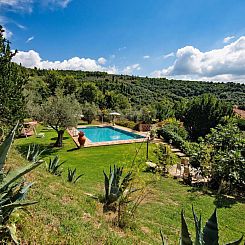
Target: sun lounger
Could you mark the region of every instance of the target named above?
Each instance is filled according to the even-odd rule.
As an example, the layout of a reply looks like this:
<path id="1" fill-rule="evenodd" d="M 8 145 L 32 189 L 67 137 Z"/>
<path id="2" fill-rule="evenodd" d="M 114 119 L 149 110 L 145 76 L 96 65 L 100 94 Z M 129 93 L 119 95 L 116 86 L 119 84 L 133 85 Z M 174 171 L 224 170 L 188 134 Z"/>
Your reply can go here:
<path id="1" fill-rule="evenodd" d="M 39 138 L 44 138 L 45 136 L 45 134 L 43 133 L 40 133 L 36 134 L 36 137 Z"/>

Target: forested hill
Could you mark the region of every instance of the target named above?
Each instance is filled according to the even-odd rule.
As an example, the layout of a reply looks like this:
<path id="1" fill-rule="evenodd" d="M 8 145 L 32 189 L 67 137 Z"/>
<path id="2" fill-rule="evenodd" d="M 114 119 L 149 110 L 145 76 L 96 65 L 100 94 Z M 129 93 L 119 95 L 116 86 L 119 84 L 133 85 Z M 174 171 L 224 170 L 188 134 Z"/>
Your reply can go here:
<path id="1" fill-rule="evenodd" d="M 245 85 L 236 83 L 226 83 L 208 82 L 192 81 L 170 80 L 163 78 L 153 78 L 133 76 L 123 75 L 111 75 L 104 72 L 95 72 L 73 71 L 68 70 L 66 71 L 53 71 L 33 69 L 28 69 L 32 81 L 36 79 L 46 81 L 50 87 L 51 80 L 56 79 L 57 81 L 52 81 L 53 85 L 58 86 L 60 82 L 66 80 L 66 87 L 72 87 L 69 89 L 74 89 L 74 93 L 84 82 L 93 82 L 96 86 L 103 94 L 107 91 L 112 91 L 117 94 L 121 94 L 127 97 L 131 104 L 140 105 L 146 105 L 152 102 L 160 101 L 165 97 L 166 97 L 175 101 L 184 98 L 190 99 L 191 98 L 206 93 L 211 93 L 219 98 L 230 102 L 235 105 L 245 105 Z"/>

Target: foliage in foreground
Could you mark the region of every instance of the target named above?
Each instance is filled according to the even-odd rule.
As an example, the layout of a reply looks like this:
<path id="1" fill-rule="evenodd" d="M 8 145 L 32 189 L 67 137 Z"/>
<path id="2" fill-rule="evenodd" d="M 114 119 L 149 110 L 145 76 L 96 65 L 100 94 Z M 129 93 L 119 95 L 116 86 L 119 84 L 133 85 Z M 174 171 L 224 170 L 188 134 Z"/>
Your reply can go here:
<path id="1" fill-rule="evenodd" d="M 196 232 L 195 242 L 192 241 L 184 215 L 184 211 L 182 209 L 181 216 L 181 231 L 180 244 L 183 245 L 193 245 L 191 244 L 200 245 L 218 245 L 219 243 L 219 238 L 218 231 L 219 233 L 218 225 L 216 209 L 214 211 L 212 215 L 208 220 L 205 226 L 202 230 L 202 221 L 201 216 L 198 218 L 194 210 L 194 208 L 192 208 L 193 215 L 195 226 L 195 234 Z M 237 245 L 241 243 L 243 239 L 243 235 L 241 238 L 236 241 L 228 243 L 227 245 Z M 165 244 L 164 242 L 163 240 L 163 244 Z"/>
<path id="2" fill-rule="evenodd" d="M 4 243 L 11 239 L 18 245 L 18 241 L 16 235 L 16 229 L 15 224 L 10 222 L 11 215 L 19 208 L 22 208 L 29 205 L 35 204 L 37 202 L 31 202 L 23 201 L 29 189 L 33 183 L 28 183 L 23 180 L 22 176 L 31 171 L 35 168 L 39 166 L 42 162 L 35 158 L 35 161 L 23 167 L 13 171 L 4 172 L 4 166 L 8 152 L 13 141 L 17 125 L 5 140 L 0 147 L 0 235 L 0 239 L 1 243 Z"/>

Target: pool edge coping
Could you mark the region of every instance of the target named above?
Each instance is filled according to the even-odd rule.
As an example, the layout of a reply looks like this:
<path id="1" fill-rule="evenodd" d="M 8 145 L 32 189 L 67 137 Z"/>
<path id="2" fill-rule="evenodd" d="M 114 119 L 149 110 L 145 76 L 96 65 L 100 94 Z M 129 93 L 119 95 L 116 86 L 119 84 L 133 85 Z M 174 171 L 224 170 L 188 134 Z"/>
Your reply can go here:
<path id="1" fill-rule="evenodd" d="M 104 125 L 94 125 L 90 127 L 113 127 L 122 130 L 139 135 L 145 137 L 143 138 L 126 140 L 122 140 L 108 141 L 92 143 L 86 136 L 86 141 L 84 146 L 83 148 L 95 147 L 102 146 L 106 146 L 124 144 L 137 143 L 146 142 L 149 135 L 149 133 L 147 132 L 139 132 L 132 129 L 121 126 L 115 125 L 102 124 Z M 78 141 L 78 136 L 73 134 L 76 132 L 78 127 L 73 127 L 70 129 L 67 128 L 68 135 L 69 134 L 78 148 L 80 145 Z M 86 126 L 83 126 L 79 128 L 83 128 L 82 127 L 86 128 Z"/>

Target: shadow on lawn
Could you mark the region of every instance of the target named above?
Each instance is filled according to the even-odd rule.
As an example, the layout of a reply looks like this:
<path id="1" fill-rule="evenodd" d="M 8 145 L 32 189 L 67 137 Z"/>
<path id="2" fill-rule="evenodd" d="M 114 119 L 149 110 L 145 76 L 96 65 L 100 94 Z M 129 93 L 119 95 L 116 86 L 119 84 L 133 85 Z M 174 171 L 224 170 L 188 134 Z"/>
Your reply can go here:
<path id="1" fill-rule="evenodd" d="M 54 137 L 50 139 L 56 141 L 57 139 L 57 137 Z M 63 140 L 65 140 L 69 139 L 69 137 L 63 137 Z"/>
<path id="2" fill-rule="evenodd" d="M 73 148 L 66 151 L 68 152 L 70 152 L 75 151 L 80 149 L 77 147 L 75 148 Z"/>
<path id="3" fill-rule="evenodd" d="M 231 208 L 232 206 L 233 205 L 237 203 L 241 201 L 244 202 L 244 199 L 243 201 L 241 200 L 239 201 L 239 199 L 234 197 L 230 197 L 225 195 L 216 195 L 215 198 L 214 203 L 217 208 Z"/>
<path id="4" fill-rule="evenodd" d="M 240 196 L 232 196 L 221 194 L 217 194 L 217 191 L 212 191 L 214 190 L 207 189 L 207 187 L 201 186 L 199 187 L 193 187 L 187 192 L 198 192 L 204 194 L 202 195 L 207 195 L 211 196 L 215 198 L 213 202 L 217 209 L 218 208 L 231 208 L 234 204 L 241 203 L 245 203 L 245 198 L 244 198 Z"/>
<path id="5" fill-rule="evenodd" d="M 46 157 L 54 153 L 59 152 L 60 149 L 63 149 L 61 148 L 57 148 L 52 146 L 52 143 L 51 145 L 41 144 L 35 144 L 39 146 L 40 151 L 44 150 L 44 151 L 41 156 L 44 157 Z M 26 157 L 28 150 L 29 146 L 34 144 L 24 144 L 16 146 L 16 148 L 23 157 Z"/>

